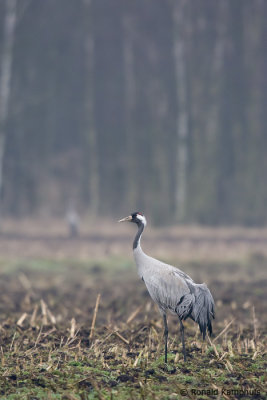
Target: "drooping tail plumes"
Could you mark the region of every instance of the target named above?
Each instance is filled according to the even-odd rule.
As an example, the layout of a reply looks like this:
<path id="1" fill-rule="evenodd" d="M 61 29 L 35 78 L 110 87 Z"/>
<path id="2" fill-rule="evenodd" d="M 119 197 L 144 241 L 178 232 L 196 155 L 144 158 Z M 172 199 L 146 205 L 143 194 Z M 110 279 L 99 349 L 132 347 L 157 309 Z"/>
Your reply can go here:
<path id="1" fill-rule="evenodd" d="M 206 331 L 208 328 L 209 334 L 212 334 L 212 324 L 211 322 L 214 317 L 215 319 L 214 306 L 214 301 L 212 296 L 209 290 L 205 284 L 195 285 L 195 300 L 192 311 L 191 315 L 194 321 L 199 324 L 200 331 L 204 340 L 206 335 Z"/>

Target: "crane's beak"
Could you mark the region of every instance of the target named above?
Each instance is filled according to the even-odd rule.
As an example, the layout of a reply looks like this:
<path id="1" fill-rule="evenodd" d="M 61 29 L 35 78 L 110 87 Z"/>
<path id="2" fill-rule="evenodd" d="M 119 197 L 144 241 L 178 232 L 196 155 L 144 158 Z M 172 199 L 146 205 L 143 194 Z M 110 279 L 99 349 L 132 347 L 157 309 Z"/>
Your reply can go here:
<path id="1" fill-rule="evenodd" d="M 131 215 L 129 216 L 124 218 L 118 221 L 118 222 L 122 222 L 131 221 L 132 220 L 132 216 Z"/>

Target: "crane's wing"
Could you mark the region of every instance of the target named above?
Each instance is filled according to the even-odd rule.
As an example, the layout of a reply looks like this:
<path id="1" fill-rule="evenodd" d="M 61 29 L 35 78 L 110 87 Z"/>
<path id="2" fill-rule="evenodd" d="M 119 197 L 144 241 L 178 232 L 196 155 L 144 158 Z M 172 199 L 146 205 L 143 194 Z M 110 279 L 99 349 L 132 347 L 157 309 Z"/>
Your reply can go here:
<path id="1" fill-rule="evenodd" d="M 195 299 L 192 310 L 191 315 L 192 319 L 199 324 L 199 328 L 205 340 L 206 330 L 208 328 L 210 334 L 212 334 L 212 321 L 215 317 L 214 307 L 215 308 L 214 300 L 208 288 L 205 283 L 201 284 L 195 284 L 190 288 L 192 293 L 194 293 Z"/>
<path id="2" fill-rule="evenodd" d="M 143 278 L 149 293 L 152 299 L 156 302 L 159 307 L 161 311 L 165 311 L 169 310 L 173 312 L 178 314 L 182 319 L 187 317 L 191 310 L 192 306 L 193 297 L 187 284 L 185 279 L 180 276 L 179 271 L 176 271 L 174 267 L 169 269 L 160 269 L 157 273 L 151 274 L 145 274 Z"/>

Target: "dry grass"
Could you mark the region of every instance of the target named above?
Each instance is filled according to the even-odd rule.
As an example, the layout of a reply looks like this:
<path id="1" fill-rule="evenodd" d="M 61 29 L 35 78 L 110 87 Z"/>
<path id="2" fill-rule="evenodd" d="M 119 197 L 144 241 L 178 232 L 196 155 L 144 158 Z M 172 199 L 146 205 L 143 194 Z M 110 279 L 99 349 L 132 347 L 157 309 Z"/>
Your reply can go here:
<path id="1" fill-rule="evenodd" d="M 3 399 L 148 399 L 211 398 L 265 398 L 265 373 L 266 369 L 265 354 L 267 320 L 264 303 L 266 299 L 266 258 L 258 255 L 250 258 L 247 263 L 197 262 L 186 263 L 183 268 L 196 279 L 200 277 L 208 283 L 216 300 L 216 319 L 214 323 L 214 336 L 202 342 L 196 325 L 189 321 L 185 322 L 188 362 L 183 362 L 176 318 L 169 318 L 169 365 L 164 364 L 163 351 L 162 322 L 154 305 L 151 301 L 142 282 L 138 279 L 132 262 L 111 258 L 102 262 L 46 261 L 36 260 L 11 262 L 2 262 L 0 286 L 0 394 Z"/>

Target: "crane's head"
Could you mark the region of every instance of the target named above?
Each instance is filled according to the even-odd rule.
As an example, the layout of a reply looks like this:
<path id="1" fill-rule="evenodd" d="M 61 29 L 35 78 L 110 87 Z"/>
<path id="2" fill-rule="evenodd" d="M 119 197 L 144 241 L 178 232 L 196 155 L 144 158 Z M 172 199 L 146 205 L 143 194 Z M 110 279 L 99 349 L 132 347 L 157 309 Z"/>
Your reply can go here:
<path id="1" fill-rule="evenodd" d="M 127 222 L 125 221 L 136 223 L 138 225 L 146 225 L 146 219 L 144 215 L 139 212 L 135 212 L 133 213 L 127 217 L 124 218 L 118 221 L 119 222 Z"/>

